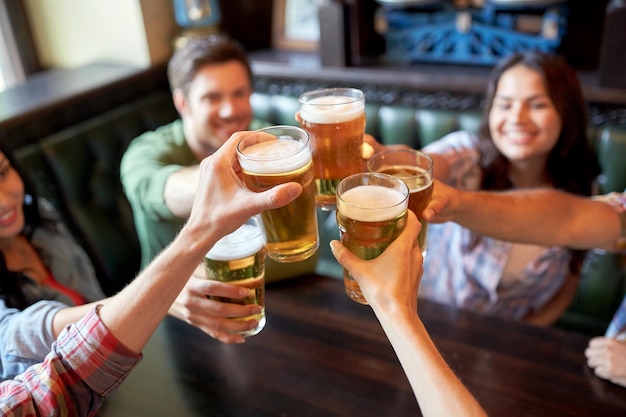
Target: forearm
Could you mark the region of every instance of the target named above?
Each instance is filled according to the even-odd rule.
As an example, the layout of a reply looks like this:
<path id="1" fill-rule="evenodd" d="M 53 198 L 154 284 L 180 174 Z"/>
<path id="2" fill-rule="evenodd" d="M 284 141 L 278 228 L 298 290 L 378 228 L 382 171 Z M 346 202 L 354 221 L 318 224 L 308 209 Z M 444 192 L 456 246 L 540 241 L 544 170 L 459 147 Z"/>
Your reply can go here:
<path id="1" fill-rule="evenodd" d="M 189 167 L 180 169 L 170 174 L 166 181 L 163 193 L 165 203 L 171 213 L 180 218 L 187 218 L 190 213 L 199 179 L 199 165 Z"/>
<path id="2" fill-rule="evenodd" d="M 485 412 L 472 395 L 459 380 L 442 357 L 434 344 L 420 319 L 416 316 L 408 313 L 394 314 L 376 313 L 390 341 L 407 376 L 424 416 L 486 416 Z"/>
<path id="3" fill-rule="evenodd" d="M 457 197 L 452 200 L 449 216 L 451 220 L 479 233 L 499 239 L 549 246 L 565 246 L 577 248 L 611 248 L 619 238 L 620 230 L 620 222 L 616 211 L 606 204 L 552 190 L 534 190 L 496 193 L 490 192 L 459 192 Z"/>
<path id="4" fill-rule="evenodd" d="M 212 237 L 211 231 L 201 231 L 196 228 L 191 231 L 183 229 L 172 244 L 167 247 L 157 258 L 140 273 L 136 279 L 119 293 L 113 297 L 101 308 L 100 315 L 103 321 L 114 336 L 130 349 L 139 353 L 167 312 L 171 305 L 204 255 L 219 237 Z"/>

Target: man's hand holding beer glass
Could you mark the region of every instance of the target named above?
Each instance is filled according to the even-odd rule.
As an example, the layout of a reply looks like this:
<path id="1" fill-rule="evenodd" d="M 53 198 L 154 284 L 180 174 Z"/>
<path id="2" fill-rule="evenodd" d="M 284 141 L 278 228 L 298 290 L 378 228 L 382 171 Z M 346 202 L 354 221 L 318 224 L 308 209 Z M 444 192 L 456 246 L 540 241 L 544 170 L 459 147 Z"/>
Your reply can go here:
<path id="1" fill-rule="evenodd" d="M 207 280 L 222 282 L 227 282 L 246 290 L 247 294 L 244 298 L 236 298 L 212 295 L 209 299 L 235 304 L 250 305 L 256 309 L 250 315 L 242 317 L 234 317 L 234 321 L 246 322 L 246 328 L 240 331 L 233 331 L 245 337 L 257 334 L 263 329 L 266 320 L 264 307 L 265 293 L 265 269 L 266 247 L 265 236 L 260 219 L 256 216 L 250 219 L 234 232 L 225 236 L 217 242 L 205 256 L 204 263 Z M 252 323 L 257 323 L 255 327 L 248 328 Z"/>
<path id="2" fill-rule="evenodd" d="M 261 192 L 280 184 L 288 182 L 298 182 L 302 188 L 301 194 L 289 204 L 283 207 L 266 211 L 261 214 L 267 240 L 267 256 L 279 262 L 290 263 L 304 260 L 312 256 L 318 250 L 319 242 L 312 157 L 307 133 L 298 127 L 278 125 L 262 129 L 243 136 L 237 145 L 237 155 L 242 171 L 242 179 L 249 189 L 256 192 Z"/>
<path id="3" fill-rule="evenodd" d="M 239 334 L 258 327 L 258 320 L 250 320 L 242 321 L 238 319 L 261 313 L 262 308 L 256 304 L 245 305 L 223 302 L 215 298 L 241 300 L 249 296 L 249 290 L 227 283 L 207 280 L 203 264 L 199 264 L 192 276 L 188 280 L 187 287 L 189 291 L 181 292 L 169 310 L 169 314 L 182 320 L 198 328 L 215 339 L 227 344 L 242 343 L 246 340 Z"/>
<path id="4" fill-rule="evenodd" d="M 240 318 L 261 313 L 262 307 L 255 304 L 242 305 L 234 303 L 227 303 L 208 298 L 207 295 L 243 300 L 250 295 L 250 290 L 229 283 L 207 280 L 203 264 L 200 263 L 186 285 L 192 290 L 181 294 L 170 309 L 170 314 L 175 311 L 174 315 L 195 326 L 216 339 L 224 343 L 242 343 L 246 340 L 240 333 L 256 328 L 259 324 L 258 320 L 240 320 Z M 241 181 L 241 169 L 237 159 L 236 147 L 241 138 L 248 135 L 255 135 L 255 132 L 237 132 L 208 160 L 212 165 L 220 164 L 206 183 L 200 183 L 197 187 L 211 187 L 210 196 L 221 201 L 227 201 L 231 203 L 219 207 L 219 211 L 209 213 L 215 220 L 211 223 L 220 229 L 220 235 L 225 235 L 235 230 L 232 224 L 241 225 L 248 218 L 260 212 L 259 206 L 275 206 L 275 204 L 261 201 L 268 198 L 277 201 L 291 201 L 301 194 L 303 188 L 300 184 L 292 182 L 280 184 L 266 192 L 250 192 Z M 190 293 L 190 299 L 185 303 L 179 304 L 181 295 Z M 206 201 L 207 206 L 212 207 L 216 205 Z"/>

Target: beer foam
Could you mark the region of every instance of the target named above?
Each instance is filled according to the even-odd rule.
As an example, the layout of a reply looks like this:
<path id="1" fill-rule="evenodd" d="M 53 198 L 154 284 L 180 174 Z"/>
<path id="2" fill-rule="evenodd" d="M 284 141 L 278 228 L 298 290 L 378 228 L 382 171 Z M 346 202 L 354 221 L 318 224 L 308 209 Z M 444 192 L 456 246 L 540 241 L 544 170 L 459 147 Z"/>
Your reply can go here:
<path id="1" fill-rule="evenodd" d="M 295 140 L 278 138 L 277 140 L 273 140 L 260 142 L 244 149 L 242 153 L 246 156 L 239 158 L 240 165 L 245 171 L 261 174 L 277 174 L 290 172 L 302 167 L 311 161 L 312 155 L 306 144 L 307 150 L 302 150 L 303 143 Z"/>
<path id="2" fill-rule="evenodd" d="M 377 185 L 363 185 L 350 189 L 341 195 L 338 209 L 342 215 L 354 220 L 368 222 L 382 221 L 392 219 L 403 213 L 407 207 L 407 203 L 401 204 L 406 197 L 400 192 L 391 188 Z"/>
<path id="3" fill-rule="evenodd" d="M 315 98 L 307 102 L 302 104 L 300 111 L 300 117 L 307 122 L 322 124 L 328 124 L 346 122 L 355 119 L 363 114 L 365 106 L 363 100 L 357 100 L 353 97 L 339 96 L 325 96 Z"/>
<path id="4" fill-rule="evenodd" d="M 249 224 L 244 224 L 234 232 L 225 236 L 217 242 L 209 252 L 205 256 L 210 259 L 218 261 L 227 261 L 245 258 L 254 254 L 261 250 L 265 244 L 264 236 L 259 227 Z"/>

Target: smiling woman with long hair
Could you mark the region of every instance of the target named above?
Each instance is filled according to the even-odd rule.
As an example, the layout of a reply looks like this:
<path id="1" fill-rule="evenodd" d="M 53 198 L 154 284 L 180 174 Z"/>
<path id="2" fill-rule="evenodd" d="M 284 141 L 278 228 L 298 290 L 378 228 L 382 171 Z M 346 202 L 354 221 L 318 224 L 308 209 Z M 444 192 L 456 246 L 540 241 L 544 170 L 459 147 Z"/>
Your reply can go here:
<path id="1" fill-rule="evenodd" d="M 454 132 L 422 149 L 433 157 L 436 178 L 461 190 L 507 190 L 527 188 L 553 188 L 584 196 L 591 195 L 595 178 L 600 172 L 597 160 L 587 138 L 586 109 L 579 81 L 573 69 L 560 56 L 538 52 L 511 55 L 494 68 L 490 77 L 486 94 L 485 116 L 477 135 L 462 131 Z M 583 253 L 564 248 L 517 244 L 484 237 L 454 223 L 429 225 L 426 257 L 420 295 L 438 301 L 483 313 L 544 325 L 552 324 L 568 306 L 576 290 Z"/>

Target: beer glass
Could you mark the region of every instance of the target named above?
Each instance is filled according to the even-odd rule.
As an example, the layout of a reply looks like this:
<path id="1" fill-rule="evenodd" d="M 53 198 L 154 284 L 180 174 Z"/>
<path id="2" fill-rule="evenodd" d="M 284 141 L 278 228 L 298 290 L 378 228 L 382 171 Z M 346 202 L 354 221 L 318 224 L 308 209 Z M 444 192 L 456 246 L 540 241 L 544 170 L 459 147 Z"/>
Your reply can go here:
<path id="1" fill-rule="evenodd" d="M 243 135 L 237 146 L 238 159 L 242 170 L 242 178 L 248 189 L 257 192 L 264 191 L 282 183 L 297 182 L 302 185 L 303 191 L 295 200 L 283 207 L 264 211 L 261 216 L 267 240 L 267 255 L 278 262 L 289 263 L 305 260 L 315 253 L 319 245 L 313 167 L 308 135 L 303 129 L 291 126 L 273 126 Z"/>
<path id="2" fill-rule="evenodd" d="M 330 88 L 306 92 L 298 98 L 301 105 L 299 112 L 301 127 L 309 133 L 314 164 L 316 188 L 316 204 L 323 210 L 334 210 L 336 201 L 336 189 L 340 181 L 347 176 L 365 171 L 365 166 L 362 156 L 363 137 L 366 123 L 364 94 L 361 90 L 350 88 Z"/>
<path id="3" fill-rule="evenodd" d="M 402 150 L 391 150 L 382 152 L 374 155 L 368 160 L 367 165 L 369 171 L 389 174 L 397 177 L 404 181 L 410 190 L 408 208 L 414 212 L 422 225 L 418 240 L 423 256 L 426 256 L 426 251 L 427 223 L 423 220 L 422 213 L 430 201 L 433 191 L 433 162 L 431 157 L 417 150 L 412 150 L 404 149 Z"/>
<path id="4" fill-rule="evenodd" d="M 257 327 L 240 333 L 244 337 L 255 335 L 262 330 L 266 322 L 264 305 L 265 281 L 265 259 L 266 255 L 265 242 L 265 236 L 259 218 L 253 217 L 232 233 L 221 238 L 205 256 L 204 263 L 206 278 L 210 280 L 214 280 L 233 284 L 250 289 L 250 295 L 242 299 L 233 299 L 225 297 L 211 296 L 209 298 L 225 302 L 244 305 L 251 304 L 257 304 L 264 309 L 259 314 L 243 317 L 234 318 L 234 320 L 245 320 L 256 319 L 260 322 Z"/>
<path id="5" fill-rule="evenodd" d="M 378 257 L 397 237 L 405 227 L 407 214 L 409 189 L 403 181 L 391 175 L 376 173 L 360 173 L 348 177 L 341 181 L 337 189 L 337 221 L 342 244 L 361 259 L 368 260 Z M 343 275 L 345 290 L 349 297 L 362 304 L 367 304 L 357 283 L 345 268 Z"/>

